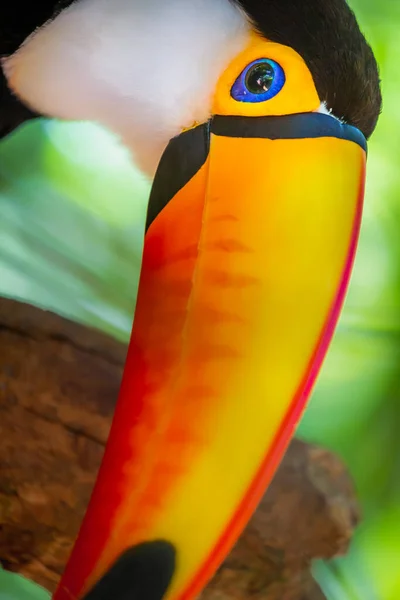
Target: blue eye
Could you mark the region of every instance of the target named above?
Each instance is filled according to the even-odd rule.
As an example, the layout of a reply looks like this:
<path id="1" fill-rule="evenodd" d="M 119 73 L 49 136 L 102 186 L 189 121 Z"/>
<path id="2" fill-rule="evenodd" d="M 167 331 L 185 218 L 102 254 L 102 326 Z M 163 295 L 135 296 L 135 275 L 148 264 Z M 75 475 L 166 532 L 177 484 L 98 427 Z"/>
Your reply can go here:
<path id="1" fill-rule="evenodd" d="M 235 82 L 231 90 L 231 95 L 236 101 L 255 103 L 263 102 L 271 99 L 281 91 L 285 83 L 286 79 L 284 71 L 280 65 L 271 59 L 261 58 L 251 63 L 244 69 Z"/>

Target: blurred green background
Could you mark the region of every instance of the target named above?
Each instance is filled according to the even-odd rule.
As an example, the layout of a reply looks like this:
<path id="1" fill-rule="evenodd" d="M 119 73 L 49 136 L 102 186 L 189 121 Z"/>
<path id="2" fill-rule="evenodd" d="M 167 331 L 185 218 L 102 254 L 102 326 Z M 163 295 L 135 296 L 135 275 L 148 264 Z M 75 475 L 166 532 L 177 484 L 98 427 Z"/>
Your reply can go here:
<path id="1" fill-rule="evenodd" d="M 330 563 L 317 563 L 314 570 L 329 600 L 400 600 L 400 168 L 400 112 L 397 107 L 400 96 L 400 3 L 396 0 L 353 0 L 352 4 L 379 60 L 384 92 L 384 112 L 370 145 L 366 206 L 359 250 L 349 294 L 339 327 L 311 403 L 298 431 L 300 437 L 330 447 L 344 458 L 354 476 L 363 508 L 364 518 L 347 557 Z M 0 294 L 27 300 L 101 329 L 127 341 L 130 331 L 141 259 L 142 238 L 149 184 L 132 166 L 128 155 L 110 134 L 91 124 L 44 122 L 29 124 L 0 145 Z"/>

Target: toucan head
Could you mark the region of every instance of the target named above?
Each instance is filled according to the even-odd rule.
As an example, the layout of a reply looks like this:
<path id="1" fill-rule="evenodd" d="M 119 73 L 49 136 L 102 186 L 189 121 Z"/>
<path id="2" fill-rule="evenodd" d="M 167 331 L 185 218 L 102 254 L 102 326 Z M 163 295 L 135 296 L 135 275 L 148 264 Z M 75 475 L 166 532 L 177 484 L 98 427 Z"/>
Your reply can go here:
<path id="1" fill-rule="evenodd" d="M 0 54 L 3 58 L 0 94 L 0 135 L 4 135 L 27 119 L 40 115 L 70 120 L 93 120 L 114 131 L 131 150 L 141 167 L 153 176 L 163 151 L 170 139 L 196 124 L 206 123 L 213 115 L 237 117 L 275 117 L 298 114 L 329 115 L 339 123 L 357 127 L 367 139 L 375 128 L 381 106 L 378 70 L 373 54 L 345 0 L 312 0 L 305 2 L 294 0 L 173 0 L 167 3 L 156 0 L 75 0 L 47 0 L 31 7 L 17 0 L 6 11 L 0 31 Z M 311 130 L 317 121 L 313 116 L 309 121 Z M 329 124 L 329 120 L 321 118 L 318 123 Z M 257 129 L 257 122 L 252 125 L 254 134 Z M 304 121 L 305 134 L 309 125 Z"/>
<path id="2" fill-rule="evenodd" d="M 18 0 L 13 1 L 14 34 L 4 37 L 0 109 L 0 133 L 6 134 L 25 120 L 41 116 L 98 122 L 118 135 L 144 171 L 155 177 L 149 204 L 142 271 L 131 344 L 120 399 L 100 476 L 79 539 L 55 598 L 101 600 L 131 568 L 145 574 L 141 583 L 149 582 L 143 564 L 168 564 L 152 592 L 139 597 L 158 600 L 174 575 L 167 599 L 186 600 L 196 597 L 237 538 L 271 478 L 300 417 L 336 325 L 353 262 L 362 209 L 367 141 L 375 128 L 381 108 L 379 76 L 375 58 L 345 0 L 81 0 L 42 4 L 44 25 L 27 16 L 18 24 Z M 163 539 L 167 543 L 150 548 L 139 543 Z M 117 562 L 118 556 L 131 547 L 140 548 Z"/>

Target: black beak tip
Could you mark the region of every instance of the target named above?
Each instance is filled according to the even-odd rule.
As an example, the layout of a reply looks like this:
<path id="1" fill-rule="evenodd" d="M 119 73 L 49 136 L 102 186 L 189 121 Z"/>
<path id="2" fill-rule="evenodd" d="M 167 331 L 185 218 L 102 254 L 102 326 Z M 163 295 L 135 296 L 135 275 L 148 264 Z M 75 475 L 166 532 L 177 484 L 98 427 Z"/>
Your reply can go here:
<path id="1" fill-rule="evenodd" d="M 176 568 L 176 549 L 170 542 L 162 540 L 156 540 L 139 544 L 126 550 L 103 577 L 85 597 L 84 600 L 162 600 L 169 587 Z"/>

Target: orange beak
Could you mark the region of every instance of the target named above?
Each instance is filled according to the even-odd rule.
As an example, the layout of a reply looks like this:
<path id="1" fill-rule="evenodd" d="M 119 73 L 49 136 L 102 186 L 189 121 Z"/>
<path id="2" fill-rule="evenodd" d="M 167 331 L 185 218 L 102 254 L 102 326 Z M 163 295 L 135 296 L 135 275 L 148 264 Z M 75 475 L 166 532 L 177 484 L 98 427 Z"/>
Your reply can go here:
<path id="1" fill-rule="evenodd" d="M 279 117 L 216 117 L 172 140 L 160 164 L 150 200 L 141 279 L 134 325 L 119 401 L 103 464 L 85 521 L 55 600 L 83 599 L 124 552 L 145 542 L 165 541 L 174 552 L 175 561 L 165 599 L 188 600 L 196 597 L 228 553 L 261 498 L 280 461 L 305 406 L 335 328 L 351 272 L 360 225 L 365 178 L 366 144 L 361 132 L 324 114 L 311 113 Z"/>

